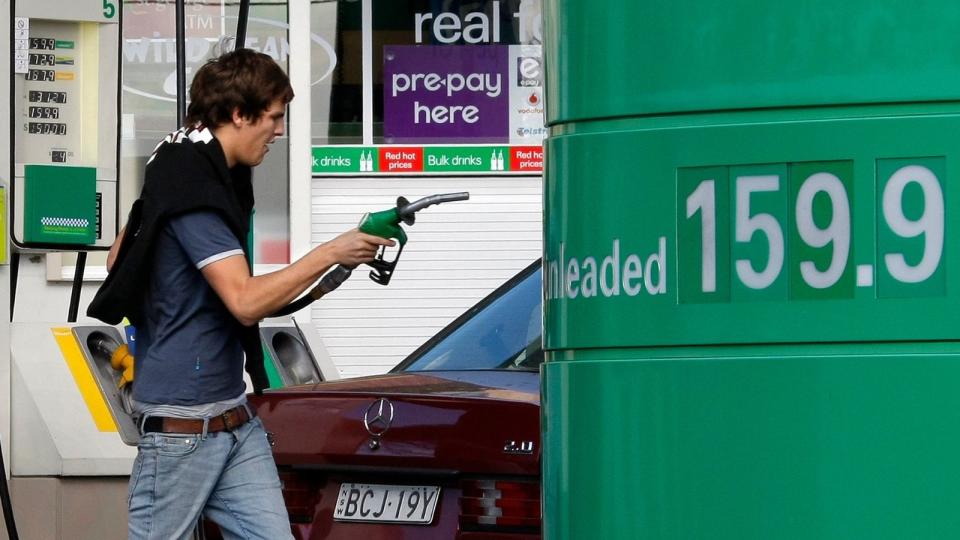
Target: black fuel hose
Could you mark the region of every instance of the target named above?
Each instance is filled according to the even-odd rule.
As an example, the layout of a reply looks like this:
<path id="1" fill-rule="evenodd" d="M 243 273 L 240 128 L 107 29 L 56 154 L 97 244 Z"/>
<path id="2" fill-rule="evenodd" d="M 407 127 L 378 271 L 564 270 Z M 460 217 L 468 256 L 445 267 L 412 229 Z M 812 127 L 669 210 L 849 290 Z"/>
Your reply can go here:
<path id="1" fill-rule="evenodd" d="M 80 297 L 85 269 L 85 265 L 87 257 L 87 252 L 82 251 L 78 253 L 76 263 L 70 302 L 68 309 L 68 315 L 67 322 L 71 323 L 76 322 Z"/>
<path id="2" fill-rule="evenodd" d="M 10 540 L 19 540 L 18 534 L 13 513 L 12 502 L 6 477 L 6 470 L 2 455 L 2 446 L 0 446 L 0 502 L 2 506 L 7 533 Z"/>
<path id="3" fill-rule="evenodd" d="M 302 309 L 337 288 L 349 278 L 353 270 L 342 265 L 338 265 L 322 277 L 317 285 L 306 294 L 269 316 L 272 317 L 277 317 L 289 315 Z"/>

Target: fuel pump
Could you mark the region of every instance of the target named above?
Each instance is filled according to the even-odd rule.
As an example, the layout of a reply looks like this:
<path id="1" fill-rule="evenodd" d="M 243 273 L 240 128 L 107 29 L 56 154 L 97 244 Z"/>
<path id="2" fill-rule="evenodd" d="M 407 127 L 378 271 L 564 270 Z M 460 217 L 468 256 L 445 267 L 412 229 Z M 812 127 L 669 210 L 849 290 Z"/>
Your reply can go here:
<path id="1" fill-rule="evenodd" d="M 11 143 L 12 241 L 19 250 L 92 250 L 109 248 L 115 238 L 117 227 L 119 100 L 119 3 L 111 1 L 56 2 L 49 0 L 13 0 L 14 63 L 12 71 L 12 132 Z"/>
<path id="2" fill-rule="evenodd" d="M 118 0 L 0 0 L 0 23 L 12 49 L 2 65 L 8 80 L 2 91 L 7 145 L 0 154 L 0 179 L 10 199 L 1 199 L 9 213 L 9 225 L 2 234 L 4 247 L 9 237 L 14 261 L 22 254 L 33 259 L 55 252 L 78 252 L 74 305 L 79 299 L 79 281 L 87 252 L 108 249 L 115 239 L 118 217 L 121 29 L 122 3 Z M 114 371 L 94 342 L 78 335 L 78 328 L 48 307 L 64 288 L 47 280 L 41 264 L 31 263 L 12 280 L 14 292 L 19 284 L 20 309 L 15 312 L 12 301 L 9 327 L 9 360 L 0 378 L 8 387 L 0 391 L 9 402 L 10 417 L 0 427 L 0 437 L 9 452 L 10 494 L 23 533 L 46 538 L 110 536 L 101 529 L 87 529 L 91 523 L 117 522 L 114 510 L 91 508 L 87 501 L 121 494 L 135 453 L 118 435 L 130 420 L 120 403 L 99 386 L 99 366 Z M 90 332 L 123 341 L 117 328 L 97 325 Z M 18 265 L 12 264 L 10 272 L 15 277 Z"/>

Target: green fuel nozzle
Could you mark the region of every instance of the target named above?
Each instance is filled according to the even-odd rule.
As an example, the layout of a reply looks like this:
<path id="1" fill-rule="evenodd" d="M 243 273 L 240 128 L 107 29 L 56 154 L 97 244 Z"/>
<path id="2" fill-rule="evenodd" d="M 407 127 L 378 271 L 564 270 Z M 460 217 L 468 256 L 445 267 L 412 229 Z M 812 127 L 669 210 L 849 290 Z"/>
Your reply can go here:
<path id="1" fill-rule="evenodd" d="M 386 248 L 381 248 L 374 260 L 368 263 L 373 269 L 369 275 L 370 279 L 382 285 L 388 285 L 408 237 L 400 224 L 413 225 L 418 211 L 435 204 L 469 199 L 468 191 L 428 196 L 411 203 L 404 197 L 398 197 L 396 207 L 381 211 L 365 214 L 357 227 L 362 232 L 384 238 L 396 240 L 399 248 L 392 262 L 384 259 Z M 342 265 L 338 265 L 322 276 L 317 285 L 306 294 L 274 313 L 270 317 L 285 316 L 294 313 L 337 288 L 351 276 L 353 268 Z"/>
<path id="2" fill-rule="evenodd" d="M 391 260 L 385 260 L 386 247 L 381 248 L 376 258 L 368 264 L 373 268 L 369 275 L 370 279 L 382 285 L 388 285 L 407 240 L 407 236 L 400 224 L 405 224 L 409 226 L 415 224 L 416 212 L 432 205 L 469 199 L 469 192 L 458 192 L 454 193 L 431 195 L 410 203 L 405 197 L 398 197 L 396 206 L 390 209 L 366 214 L 362 218 L 358 227 L 362 232 L 384 238 L 396 240 L 399 246 L 396 256 Z"/>

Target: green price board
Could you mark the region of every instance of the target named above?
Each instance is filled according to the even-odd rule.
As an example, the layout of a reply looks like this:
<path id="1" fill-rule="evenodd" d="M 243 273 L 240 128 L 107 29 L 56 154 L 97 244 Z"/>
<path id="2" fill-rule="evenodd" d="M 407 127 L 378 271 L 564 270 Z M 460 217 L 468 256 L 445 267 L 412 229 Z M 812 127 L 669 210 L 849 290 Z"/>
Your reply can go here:
<path id="1" fill-rule="evenodd" d="M 683 129 L 651 129 L 550 138 L 547 156 L 587 156 L 582 160 L 547 164 L 569 174 L 548 175 L 546 204 L 552 219 L 547 223 L 545 272 L 547 325 L 564 331 L 548 333 L 549 347 L 628 346 L 926 339 L 954 339 L 954 315 L 960 293 L 947 287 L 959 261 L 948 240 L 960 234 L 960 208 L 951 196 L 948 162 L 960 158 L 950 135 L 960 131 L 960 115 L 944 114 L 919 117 L 861 118 L 822 124 L 817 121 L 706 126 Z M 577 174 L 604 179 L 602 186 L 592 182 L 566 183 Z M 598 193 L 618 192 L 619 197 L 598 199 Z M 599 330 L 591 321 L 607 321 Z"/>
<path id="2" fill-rule="evenodd" d="M 548 540 L 665 538 L 832 540 L 960 537 L 955 508 L 960 504 L 957 415 L 960 348 L 957 310 L 960 305 L 960 199 L 956 192 L 960 145 L 960 73 L 955 35 L 960 21 L 960 3 L 939 0 L 918 4 L 866 0 L 787 2 L 724 1 L 652 2 L 543 0 L 546 125 L 544 192 L 544 362 L 541 368 L 543 537 Z"/>

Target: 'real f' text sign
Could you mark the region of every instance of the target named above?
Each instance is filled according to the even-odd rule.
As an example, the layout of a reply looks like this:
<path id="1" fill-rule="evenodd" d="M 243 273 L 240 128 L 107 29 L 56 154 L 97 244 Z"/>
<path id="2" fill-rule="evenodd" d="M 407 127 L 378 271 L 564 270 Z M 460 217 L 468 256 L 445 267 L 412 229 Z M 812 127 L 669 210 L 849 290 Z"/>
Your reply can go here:
<path id="1" fill-rule="evenodd" d="M 510 97 L 509 78 L 509 47 L 500 45 L 481 46 L 386 46 L 384 53 L 384 136 L 392 142 L 422 142 L 426 140 L 442 139 L 446 141 L 501 142 L 509 138 L 510 121 L 509 110 Z"/>

